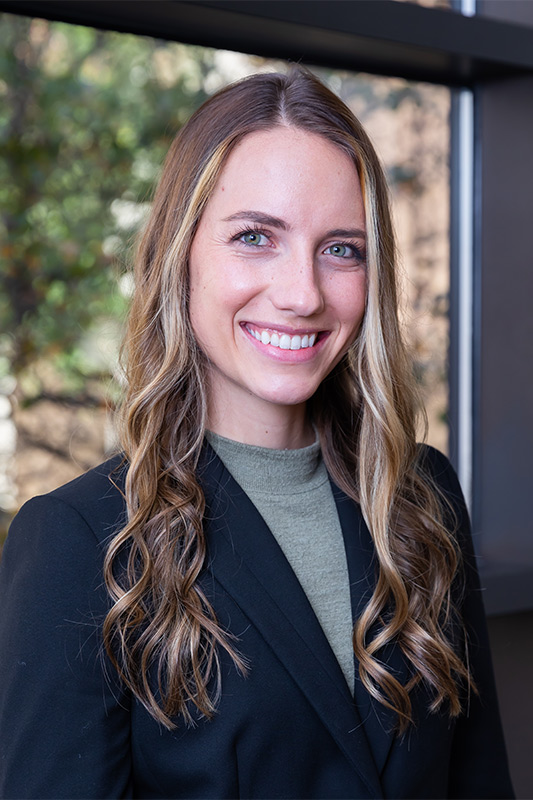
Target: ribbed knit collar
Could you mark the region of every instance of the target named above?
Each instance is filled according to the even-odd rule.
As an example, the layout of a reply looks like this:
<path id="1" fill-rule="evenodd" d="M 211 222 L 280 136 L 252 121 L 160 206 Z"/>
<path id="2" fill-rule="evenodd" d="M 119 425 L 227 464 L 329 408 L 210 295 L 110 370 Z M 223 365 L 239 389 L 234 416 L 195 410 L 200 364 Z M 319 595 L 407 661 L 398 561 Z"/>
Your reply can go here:
<path id="1" fill-rule="evenodd" d="M 320 446 L 318 441 L 304 448 L 281 450 L 255 446 L 228 439 L 212 432 L 207 432 L 206 436 L 208 441 L 233 476 L 245 491 L 252 492 L 283 494 L 310 491 L 325 482 L 328 477 L 321 456 Z"/>

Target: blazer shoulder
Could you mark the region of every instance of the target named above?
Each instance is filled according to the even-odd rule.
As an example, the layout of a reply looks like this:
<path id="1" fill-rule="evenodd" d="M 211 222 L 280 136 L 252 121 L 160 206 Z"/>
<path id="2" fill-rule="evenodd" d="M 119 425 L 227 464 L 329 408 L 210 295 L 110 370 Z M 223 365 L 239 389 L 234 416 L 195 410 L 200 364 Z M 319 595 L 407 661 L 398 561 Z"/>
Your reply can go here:
<path id="1" fill-rule="evenodd" d="M 419 444 L 418 449 L 419 461 L 423 466 L 438 483 L 449 484 L 458 484 L 458 479 L 455 471 L 448 457 L 435 447 L 427 444 Z"/>
<path id="2" fill-rule="evenodd" d="M 21 798 L 130 797 L 131 756 L 129 696 L 105 654 L 100 629 L 112 603 L 103 578 L 103 562 L 106 542 L 121 523 L 123 504 L 121 492 L 109 479 L 122 459 L 116 457 L 53 492 L 33 498 L 25 503 L 11 524 L 0 564 L 0 676 L 0 728 L 10 733 L 0 741 L 0 797 Z"/>
<path id="3" fill-rule="evenodd" d="M 456 505 L 465 506 L 465 502 L 461 486 L 456 472 L 448 458 L 440 451 L 434 447 L 426 444 L 421 444 L 419 447 L 419 463 L 424 471 L 430 476 L 441 491 Z"/>
<path id="4" fill-rule="evenodd" d="M 125 523 L 126 513 L 124 494 L 124 486 L 127 469 L 127 463 L 120 453 L 69 482 L 46 494 L 35 497 L 26 502 L 15 519 L 29 516 L 37 523 L 47 517 L 52 517 L 58 520 L 67 515 L 71 519 L 80 517 L 100 542 L 106 540 L 118 526 Z"/>

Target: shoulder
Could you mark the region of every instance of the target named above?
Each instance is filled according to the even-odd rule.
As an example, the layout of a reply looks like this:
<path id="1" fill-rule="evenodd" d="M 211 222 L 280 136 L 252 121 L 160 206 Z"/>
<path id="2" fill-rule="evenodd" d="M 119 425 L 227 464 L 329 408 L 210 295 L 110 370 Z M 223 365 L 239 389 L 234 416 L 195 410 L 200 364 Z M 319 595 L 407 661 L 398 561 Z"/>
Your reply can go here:
<path id="1" fill-rule="evenodd" d="M 460 488 L 458 479 L 455 471 L 449 459 L 440 451 L 431 445 L 423 444 L 418 444 L 418 452 L 419 462 L 435 481 L 445 487 L 456 490 Z"/>
<path id="2" fill-rule="evenodd" d="M 117 454 L 106 461 L 42 497 L 49 497 L 66 502 L 86 513 L 90 513 L 94 506 L 94 502 L 109 502 L 122 495 L 127 471 L 127 463 L 121 454 Z"/>
<path id="3" fill-rule="evenodd" d="M 82 528 L 87 529 L 102 543 L 116 531 L 117 527 L 124 524 L 126 511 L 123 490 L 127 465 L 121 455 L 117 455 L 66 484 L 47 494 L 34 497 L 23 505 L 13 521 L 8 540 L 23 531 L 26 538 L 34 538 L 41 530 L 49 533 L 50 539 L 60 537 L 62 531 L 67 531 L 71 538 L 75 530 Z"/>
<path id="4" fill-rule="evenodd" d="M 75 601 L 85 608 L 98 597 L 104 605 L 104 595 L 100 596 L 103 561 L 107 543 L 125 523 L 125 507 L 121 490 L 120 457 L 115 457 L 67 484 L 47 494 L 35 497 L 23 505 L 11 524 L 0 563 L 0 593 L 4 607 L 27 609 L 22 614 L 29 620 L 35 619 L 32 609 L 41 608 L 52 618 L 68 619 L 71 612 L 68 603 Z"/>
<path id="5" fill-rule="evenodd" d="M 421 443 L 418 447 L 418 464 L 424 472 L 448 498 L 455 506 L 459 505 L 464 507 L 465 503 L 463 494 L 458 477 L 452 465 L 447 457 L 441 452 L 432 446 Z"/>
<path id="6" fill-rule="evenodd" d="M 457 538 L 464 558 L 475 563 L 474 553 L 469 514 L 461 486 L 457 475 L 448 458 L 441 452 L 435 448 L 428 445 L 419 445 L 418 469 L 426 480 L 430 481 L 441 501 L 445 524 L 454 534 Z"/>
<path id="7" fill-rule="evenodd" d="M 0 675 L 0 727 L 8 732 L 0 746 L 0 796 L 13 797 L 123 797 L 129 770 L 129 717 L 127 700 L 102 649 L 101 626 L 112 604 L 102 574 L 107 539 L 117 529 L 123 508 L 121 492 L 110 480 L 121 460 L 117 457 L 50 493 L 26 502 L 11 525 L 0 563 Z M 123 787 L 110 789 L 123 781 Z"/>

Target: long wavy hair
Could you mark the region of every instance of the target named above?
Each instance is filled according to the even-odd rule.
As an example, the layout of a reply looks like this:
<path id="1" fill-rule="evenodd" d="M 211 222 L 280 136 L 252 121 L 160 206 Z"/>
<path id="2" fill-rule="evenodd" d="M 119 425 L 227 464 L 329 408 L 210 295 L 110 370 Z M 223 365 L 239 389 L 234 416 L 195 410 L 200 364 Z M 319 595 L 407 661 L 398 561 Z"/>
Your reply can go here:
<path id="1" fill-rule="evenodd" d="M 196 475 L 207 421 L 205 360 L 194 337 L 188 315 L 188 257 L 197 226 L 226 160 L 234 148 L 248 133 L 280 126 L 292 126 L 327 138 L 352 159 L 362 186 L 367 232 L 367 306 L 357 340 L 308 403 L 327 467 L 336 484 L 360 505 L 375 545 L 377 572 L 374 593 L 355 625 L 353 643 L 361 680 L 374 698 L 397 712 L 399 733 L 412 721 L 410 693 L 420 681 L 429 688 L 432 712 L 446 704 L 452 717 L 461 712 L 461 686 L 471 678 L 452 636 L 457 617 L 451 591 L 460 567 L 459 550 L 445 501 L 424 468 L 415 437 L 418 407 L 411 365 L 403 343 L 398 318 L 396 257 L 387 186 L 378 158 L 365 131 L 346 105 L 305 69 L 294 68 L 287 74 L 258 74 L 223 89 L 201 106 L 178 134 L 168 154 L 136 260 L 135 289 L 125 340 L 127 390 L 122 409 L 122 442 L 128 465 L 125 489 L 128 522 L 110 543 L 105 560 L 105 578 L 113 603 L 104 624 L 104 642 L 109 655 L 125 683 L 157 721 L 172 729 L 179 714 L 191 724 L 193 712 L 212 717 L 220 694 L 219 649 L 228 651 L 238 671 L 247 671 L 236 642 L 219 624 L 199 580 L 207 555 L 202 523 L 206 503 Z M 411 670 L 408 684 L 401 684 L 379 659 L 380 650 L 391 641 L 399 646 Z"/>

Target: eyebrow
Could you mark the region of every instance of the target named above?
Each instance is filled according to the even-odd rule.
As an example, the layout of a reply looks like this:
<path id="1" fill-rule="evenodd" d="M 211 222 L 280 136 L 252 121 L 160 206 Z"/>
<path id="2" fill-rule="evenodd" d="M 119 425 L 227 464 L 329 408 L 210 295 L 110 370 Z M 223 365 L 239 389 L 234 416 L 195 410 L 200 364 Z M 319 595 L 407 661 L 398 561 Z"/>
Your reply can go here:
<path id="1" fill-rule="evenodd" d="M 278 228 L 285 231 L 290 231 L 291 227 L 289 224 L 280 218 L 262 212 L 251 210 L 241 210 L 223 219 L 226 222 L 241 220 L 249 220 L 260 224 Z M 328 231 L 324 238 L 338 237 L 341 238 L 357 238 L 366 239 L 365 230 L 358 228 L 349 229 L 339 228 Z"/>
<path id="2" fill-rule="evenodd" d="M 366 239 L 366 234 L 364 230 L 357 228 L 352 229 L 335 229 L 328 232 L 326 238 L 338 237 L 341 238 L 357 238 Z"/>
<path id="3" fill-rule="evenodd" d="M 235 213 L 224 219 L 227 222 L 239 220 L 250 220 L 260 224 L 267 225 L 273 227 L 279 228 L 286 231 L 290 230 L 290 225 L 280 218 L 262 212 L 251 210 L 243 210 Z"/>

